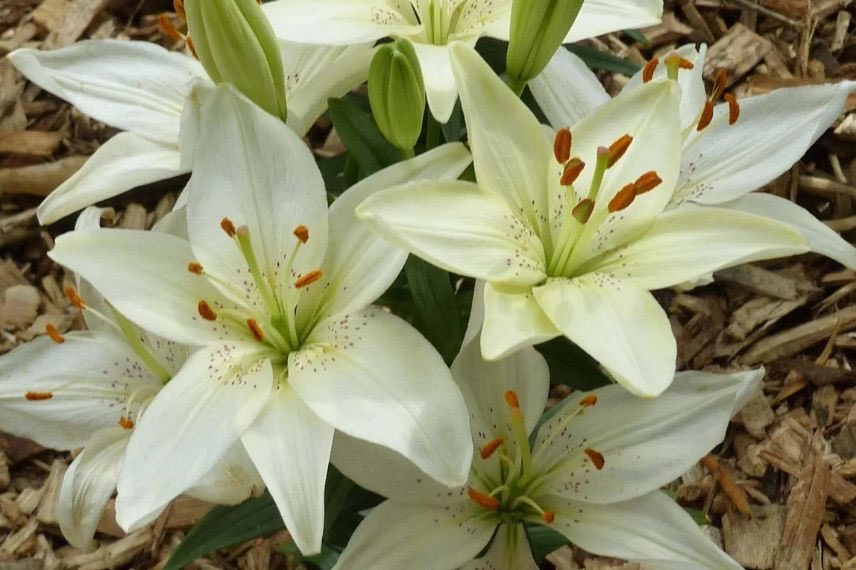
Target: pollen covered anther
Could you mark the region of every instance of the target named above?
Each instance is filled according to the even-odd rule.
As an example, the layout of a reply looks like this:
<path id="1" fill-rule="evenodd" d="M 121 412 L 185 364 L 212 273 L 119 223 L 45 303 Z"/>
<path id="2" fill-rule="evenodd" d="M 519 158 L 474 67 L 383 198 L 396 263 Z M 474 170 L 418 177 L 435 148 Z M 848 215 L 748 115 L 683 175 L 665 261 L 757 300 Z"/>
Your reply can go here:
<path id="1" fill-rule="evenodd" d="M 157 18 L 158 27 L 162 34 L 175 40 L 181 40 L 185 39 L 184 34 L 180 33 L 169 18 L 167 14 L 160 14 Z"/>
<path id="2" fill-rule="evenodd" d="M 293 233 L 298 239 L 301 243 L 307 243 L 309 239 L 309 231 L 306 226 L 301 224 L 294 229 Z"/>
<path id="3" fill-rule="evenodd" d="M 635 182 L 626 185 L 612 198 L 608 204 L 608 210 L 611 214 L 625 209 L 631 205 L 637 195 Z"/>
<path id="4" fill-rule="evenodd" d="M 494 497 L 480 492 L 472 488 L 467 488 L 468 495 L 471 500 L 483 508 L 494 510 L 500 507 L 500 501 Z"/>
<path id="5" fill-rule="evenodd" d="M 497 437 L 490 441 L 480 448 L 480 455 L 482 459 L 487 459 L 492 456 L 495 451 L 504 443 L 504 437 Z"/>
<path id="6" fill-rule="evenodd" d="M 573 158 L 566 162 L 560 182 L 564 186 L 569 186 L 573 184 L 582 172 L 585 167 L 585 163 L 578 158 Z"/>
<path id="7" fill-rule="evenodd" d="M 697 131 L 701 131 L 705 129 L 711 122 L 713 118 L 714 108 L 714 104 L 710 101 L 705 101 L 703 109 L 696 128 Z"/>
<path id="8" fill-rule="evenodd" d="M 203 274 L 203 267 L 200 263 L 192 261 L 188 263 L 187 270 L 192 273 L 199 275 Z"/>
<path id="9" fill-rule="evenodd" d="M 646 63 L 643 69 L 642 75 L 643 83 L 649 83 L 653 78 L 654 73 L 660 62 L 658 57 L 654 57 Z"/>
<path id="10" fill-rule="evenodd" d="M 119 419 L 118 424 L 121 428 L 128 430 L 133 429 L 135 422 L 129 418 L 123 416 Z"/>
<path id="11" fill-rule="evenodd" d="M 572 142 L 572 135 L 570 129 L 564 128 L 557 131 L 554 142 L 554 154 L 555 158 L 559 164 L 564 164 L 570 157 Z"/>
<path id="12" fill-rule="evenodd" d="M 551 524 L 554 522 L 555 518 L 555 513 L 550 511 L 544 511 L 546 512 L 542 513 L 541 518 L 546 524 Z"/>
<path id="13" fill-rule="evenodd" d="M 583 450 L 588 457 L 591 461 L 597 470 L 602 470 L 605 464 L 605 459 L 601 453 L 591 448 L 587 448 Z"/>
<path id="14" fill-rule="evenodd" d="M 204 319 L 208 321 L 215 321 L 217 318 L 217 314 L 210 306 L 206 301 L 203 300 L 198 302 L 198 312 L 200 316 Z"/>
<path id="15" fill-rule="evenodd" d="M 227 217 L 225 217 L 221 220 L 220 225 L 224 232 L 230 237 L 234 237 L 236 233 L 235 227 L 232 221 Z"/>
<path id="16" fill-rule="evenodd" d="M 322 271 L 318 270 L 314 270 L 300 276 L 294 283 L 295 288 L 300 289 L 308 286 L 318 281 L 323 275 Z"/>
<path id="17" fill-rule="evenodd" d="M 616 162 L 624 156 L 633 141 L 633 137 L 628 134 L 624 134 L 609 146 L 608 150 L 607 169 L 612 167 Z"/>
<path id="18" fill-rule="evenodd" d="M 716 72 L 713 87 L 710 98 L 710 101 L 715 102 L 722 96 L 728 84 L 728 80 L 727 71 L 720 67 Z"/>
<path id="19" fill-rule="evenodd" d="M 64 292 L 70 303 L 75 307 L 79 309 L 83 309 L 87 306 L 83 300 L 77 292 L 73 286 L 67 286 L 64 288 Z"/>
<path id="20" fill-rule="evenodd" d="M 635 182 L 634 184 L 637 196 L 643 194 L 652 190 L 659 186 L 663 181 L 655 171 L 649 171 L 640 176 Z"/>
<path id="21" fill-rule="evenodd" d="M 593 394 L 586 396 L 579 401 L 579 405 L 582 407 L 592 407 L 597 404 L 598 400 L 597 396 Z"/>
<path id="22" fill-rule="evenodd" d="M 512 390 L 509 390 L 504 393 L 504 398 L 509 407 L 513 409 L 519 409 L 519 400 L 516 392 Z"/>
<path id="23" fill-rule="evenodd" d="M 52 341 L 58 344 L 61 344 L 65 342 L 64 338 L 59 332 L 53 324 L 46 324 L 46 333 Z"/>
<path id="24" fill-rule="evenodd" d="M 246 321 L 249 330 L 257 342 L 264 342 L 264 333 L 259 325 L 255 319 L 250 318 Z"/>
<path id="25" fill-rule="evenodd" d="M 186 14 L 183 1 L 181 0 L 173 0 L 173 6 L 174 10 L 179 17 L 186 20 Z"/>
<path id="26" fill-rule="evenodd" d="M 726 94 L 724 98 L 728 105 L 729 109 L 729 118 L 728 120 L 730 126 L 736 123 L 739 117 L 740 113 L 740 107 L 738 102 L 736 98 L 733 94 Z"/>
<path id="27" fill-rule="evenodd" d="M 25 394 L 25 398 L 29 401 L 43 401 L 52 399 L 54 396 L 53 392 L 45 391 L 27 391 Z"/>
<path id="28" fill-rule="evenodd" d="M 595 205 L 594 201 L 587 198 L 580 201 L 573 209 L 571 213 L 574 218 L 580 223 L 583 224 L 587 223 L 591 216 Z"/>

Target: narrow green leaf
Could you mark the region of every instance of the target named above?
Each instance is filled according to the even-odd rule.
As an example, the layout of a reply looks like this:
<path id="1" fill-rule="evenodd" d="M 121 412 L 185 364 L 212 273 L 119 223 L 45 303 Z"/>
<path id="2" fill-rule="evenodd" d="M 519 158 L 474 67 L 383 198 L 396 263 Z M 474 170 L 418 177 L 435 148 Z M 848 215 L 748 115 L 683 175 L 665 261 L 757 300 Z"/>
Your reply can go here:
<path id="1" fill-rule="evenodd" d="M 575 389 L 586 391 L 611 384 L 612 380 L 597 362 L 576 345 L 563 336 L 535 347 L 546 359 L 549 366 L 552 384 L 564 384 Z"/>
<path id="2" fill-rule="evenodd" d="M 648 39 L 640 30 L 634 29 L 624 30 L 623 33 L 634 41 L 640 44 L 644 47 L 650 47 L 652 44 Z"/>
<path id="3" fill-rule="evenodd" d="M 548 554 L 570 543 L 567 538 L 558 532 L 550 528 L 539 525 L 527 525 L 526 529 L 533 557 L 537 561 L 542 561 Z"/>
<path id="4" fill-rule="evenodd" d="M 438 268 L 419 258 L 411 255 L 404 266 L 416 313 L 415 325 L 440 353 L 449 365 L 459 351 L 463 338 L 460 315 L 448 272 Z"/>
<path id="5" fill-rule="evenodd" d="M 269 535 L 284 528 L 284 524 L 270 495 L 266 493 L 261 497 L 250 499 L 234 507 L 220 506 L 213 509 L 198 522 L 178 547 L 163 570 L 178 570 L 197 559 L 218 549 L 230 547 L 255 538 Z"/>
<path id="6" fill-rule="evenodd" d="M 593 69 L 601 69 L 620 73 L 631 76 L 641 69 L 641 66 L 607 52 L 603 52 L 591 47 L 575 44 L 564 47 L 578 56 L 585 62 L 587 66 Z"/>
<path id="7" fill-rule="evenodd" d="M 360 108 L 358 104 L 348 99 L 330 99 L 328 103 L 330 116 L 339 135 L 351 156 L 359 166 L 361 175 L 366 177 L 381 169 L 398 161 L 400 154 L 382 135 L 371 116 Z"/>

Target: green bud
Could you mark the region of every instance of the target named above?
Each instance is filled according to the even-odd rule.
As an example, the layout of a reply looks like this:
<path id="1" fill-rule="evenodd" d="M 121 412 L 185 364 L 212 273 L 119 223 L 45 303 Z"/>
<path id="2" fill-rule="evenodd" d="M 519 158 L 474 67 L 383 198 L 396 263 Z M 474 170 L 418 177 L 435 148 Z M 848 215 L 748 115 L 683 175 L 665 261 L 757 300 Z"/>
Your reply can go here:
<path id="1" fill-rule="evenodd" d="M 370 67 L 368 83 L 369 100 L 376 123 L 386 139 L 399 149 L 406 153 L 412 151 L 421 133 L 425 104 L 425 92 L 421 69 L 414 48 L 407 39 L 398 39 L 392 43 L 383 44 L 377 48 Z"/>
<path id="2" fill-rule="evenodd" d="M 271 26 L 256 0 L 184 0 L 189 34 L 196 54 L 214 83 L 229 82 L 267 112 L 285 121 L 287 113 L 284 70 L 278 43 Z"/>
<path id="3" fill-rule="evenodd" d="M 540 74 L 563 43 L 583 4 L 583 0 L 513 0 L 509 45 L 507 55 L 507 76 L 511 79 L 512 87 L 519 87 L 518 91 L 522 91 L 523 86 Z"/>

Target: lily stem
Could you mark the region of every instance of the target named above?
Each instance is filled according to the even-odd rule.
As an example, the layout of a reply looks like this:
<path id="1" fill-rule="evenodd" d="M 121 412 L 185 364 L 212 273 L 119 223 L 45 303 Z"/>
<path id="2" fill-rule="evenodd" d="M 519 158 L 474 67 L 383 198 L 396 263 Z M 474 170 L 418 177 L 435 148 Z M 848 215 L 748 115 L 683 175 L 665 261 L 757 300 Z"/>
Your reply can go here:
<path id="1" fill-rule="evenodd" d="M 515 94 L 518 98 L 522 96 L 524 90 L 528 82 L 511 76 L 507 73 L 502 75 L 502 78 L 509 87 Z"/>
<path id="2" fill-rule="evenodd" d="M 426 144 L 426 152 L 440 145 L 440 137 L 441 127 L 439 122 L 429 113 L 427 121 Z"/>

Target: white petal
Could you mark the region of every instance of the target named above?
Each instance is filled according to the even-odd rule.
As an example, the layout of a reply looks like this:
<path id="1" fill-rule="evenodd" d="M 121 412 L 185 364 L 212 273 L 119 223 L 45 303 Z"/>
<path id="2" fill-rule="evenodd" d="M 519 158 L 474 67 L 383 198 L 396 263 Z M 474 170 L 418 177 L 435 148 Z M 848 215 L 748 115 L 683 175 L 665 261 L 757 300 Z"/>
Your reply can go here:
<path id="1" fill-rule="evenodd" d="M 409 3 L 392 0 L 315 0 L 310 4 L 302 0 L 278 0 L 262 4 L 263 8 L 277 36 L 284 40 L 312 44 L 340 45 L 370 42 L 394 34 L 406 35 L 418 32 L 421 28 Z"/>
<path id="2" fill-rule="evenodd" d="M 578 16 L 565 40 L 565 43 L 573 42 L 620 30 L 646 27 L 656 25 L 662 20 L 663 4 L 661 0 L 585 0 Z"/>
<path id="3" fill-rule="evenodd" d="M 115 135 L 99 148 L 80 169 L 53 191 L 38 207 L 37 213 L 40 224 L 50 224 L 85 207 L 116 196 L 133 188 L 179 175 L 188 172 L 180 167 L 180 155 L 176 146 L 159 142 L 128 132 Z"/>
<path id="4" fill-rule="evenodd" d="M 220 227 L 221 220 L 228 217 L 236 227 L 248 226 L 257 260 L 272 281 L 278 282 L 281 294 L 290 288 L 296 276 L 317 269 L 323 258 L 327 242 L 327 202 L 323 179 L 306 144 L 279 120 L 264 111 L 225 84 L 216 89 L 200 94 L 202 101 L 198 141 L 195 147 L 194 170 L 190 183 L 187 211 L 190 240 L 198 259 L 207 271 L 236 286 L 223 291 L 235 300 L 251 306 L 255 300 L 256 288 L 247 294 L 240 284 L 247 276 L 247 263 L 234 241 Z M 288 260 L 299 241 L 292 232 L 300 225 L 307 226 L 310 237 L 307 243 L 301 246 L 293 266 L 287 267 Z"/>
<path id="5" fill-rule="evenodd" d="M 201 318 L 198 313 L 198 303 L 204 299 L 213 307 L 227 302 L 205 277 L 188 272 L 188 263 L 196 259 L 187 241 L 159 232 L 113 229 L 68 232 L 57 238 L 55 248 L 48 253 L 52 259 L 64 265 L 91 283 L 118 310 L 128 318 L 146 329 L 166 338 L 193 345 L 224 338 L 225 330 L 219 321 L 212 323 Z"/>
<path id="6" fill-rule="evenodd" d="M 398 570 L 406 568 L 423 568 L 428 560 L 432 568 L 443 569 L 453 569 L 458 568 L 474 558 L 487 544 L 494 532 L 497 522 L 480 516 L 481 510 L 469 501 L 446 507 L 404 504 L 386 501 L 374 509 L 359 526 L 333 569 L 344 570 L 363 568 L 375 570 Z"/>
<path id="7" fill-rule="evenodd" d="M 472 451 L 465 404 L 440 356 L 427 341 L 405 322 L 379 309 L 370 307 L 364 311 L 328 320 L 319 324 L 307 340 L 302 350 L 289 354 L 289 382 L 312 410 L 324 420 L 348 435 L 386 446 L 402 454 L 435 479 L 451 486 L 463 484 L 467 479 Z"/>
<path id="8" fill-rule="evenodd" d="M 550 123 L 557 128 L 572 127 L 597 108 L 611 99 L 597 77 L 579 57 L 566 49 L 559 49 L 541 74 L 528 84 L 533 96 Z"/>
<path id="9" fill-rule="evenodd" d="M 738 396 L 756 389 L 764 373 L 761 369 L 728 375 L 699 372 L 680 373 L 670 388 L 656 399 L 640 400 L 618 386 L 609 386 L 590 392 L 598 399 L 594 407 L 582 409 L 578 404 L 587 394 L 571 396 L 560 411 L 539 429 L 533 455 L 536 472 L 549 473 L 539 493 L 561 496 L 567 499 L 595 503 L 609 503 L 631 499 L 653 491 L 680 476 L 723 439 Z M 605 462 L 602 470 L 596 470 L 584 451 L 587 447 L 601 453 Z"/>
<path id="10" fill-rule="evenodd" d="M 556 503 L 553 507 L 556 513 L 555 521 L 551 526 L 566 536 L 569 540 L 590 552 L 601 555 L 641 562 L 645 567 L 654 570 L 741 570 L 741 566 L 719 549 L 699 528 L 692 518 L 671 499 L 661 492 L 655 492 L 634 500 L 606 505 L 597 505 L 581 503 Z"/>
<path id="11" fill-rule="evenodd" d="M 384 237 L 438 266 L 453 272 L 482 279 L 524 286 L 543 281 L 545 264 L 543 250 L 537 236 L 513 213 L 504 199 L 497 194 L 468 182 L 416 182 L 375 194 L 365 201 L 357 210 L 358 217 L 367 222 Z"/>
<path id="12" fill-rule="evenodd" d="M 92 434 L 102 428 L 117 426 L 124 413 L 127 397 L 137 389 L 156 393 L 162 384 L 139 359 L 128 344 L 114 335 L 101 332 L 74 332 L 64 335 L 65 343 L 57 344 L 45 337 L 40 337 L 20 346 L 0 359 L 0 430 L 34 440 L 47 447 L 64 450 L 83 446 Z M 46 399 L 27 399 L 28 392 L 35 396 L 50 397 Z"/>
<path id="13" fill-rule="evenodd" d="M 303 555 L 311 555 L 320 552 L 324 521 L 324 490 L 334 429 L 311 411 L 290 386 L 280 385 L 275 388 L 266 407 L 242 437 L 242 441 L 264 479 L 290 534 Z"/>
<path id="14" fill-rule="evenodd" d="M 659 216 L 647 232 L 632 242 L 591 262 L 587 269 L 611 274 L 624 281 L 630 281 L 644 289 L 657 289 L 696 279 L 713 271 L 747 262 L 799 254 L 808 251 L 805 239 L 797 230 L 785 224 L 761 216 L 711 207 L 697 208 L 690 207 L 667 212 Z"/>
<path id="15" fill-rule="evenodd" d="M 185 493 L 201 500 L 217 504 L 228 505 L 237 505 L 252 496 L 260 494 L 265 485 L 242 443 L 236 443 L 231 447 L 214 467 L 195 485 Z"/>
<path id="16" fill-rule="evenodd" d="M 740 197 L 734 200 L 720 204 L 719 207 L 727 209 L 750 213 L 770 218 L 789 225 L 804 235 L 811 251 L 824 255 L 851 269 L 856 269 L 856 250 L 853 245 L 846 241 L 841 236 L 815 217 L 808 211 L 787 199 L 767 194 L 751 193 Z"/>
<path id="17" fill-rule="evenodd" d="M 689 200 L 709 204 L 715 204 L 731 200 L 761 187 L 789 169 L 823 133 L 840 114 L 849 94 L 856 90 L 856 81 L 843 81 L 838 83 L 820 86 L 809 86 L 775 90 L 771 93 L 741 100 L 739 120 L 733 125 L 727 124 L 728 110 L 726 103 L 718 105 L 712 123 L 703 131 L 692 136 L 684 145 L 680 182 L 674 201 Z"/>
<path id="18" fill-rule="evenodd" d="M 193 59 L 181 54 L 171 52 L 147 41 L 94 40 L 79 42 L 59 50 L 43 52 L 30 49 L 18 49 L 7 56 L 17 69 L 30 80 L 49 92 L 70 102 L 83 112 L 104 123 L 168 144 L 177 144 L 181 112 L 193 78 L 207 77 L 200 64 Z"/>
<path id="19" fill-rule="evenodd" d="M 64 476 L 57 504 L 57 516 L 62 533 L 71 545 L 78 549 L 86 551 L 91 550 L 96 546 L 93 538 L 107 502 L 113 494 L 130 432 L 117 427 L 104 429 L 96 432 L 86 445 L 85 449 L 70 465 Z"/>
<path id="20" fill-rule="evenodd" d="M 522 216 L 528 227 L 534 229 L 543 240 L 547 233 L 546 221 L 548 209 L 547 182 L 553 160 L 553 152 L 539 122 L 529 110 L 475 51 L 461 44 L 454 44 L 450 49 L 452 53 L 452 65 L 461 95 L 462 106 L 468 127 L 468 134 L 478 183 L 484 189 L 506 198 L 513 212 Z"/>
<path id="21" fill-rule="evenodd" d="M 533 290 L 539 304 L 558 329 L 607 369 L 616 380 L 635 395 L 645 397 L 655 397 L 664 391 L 672 381 L 675 369 L 676 345 L 667 315 L 649 292 L 632 284 L 612 278 L 607 275 L 595 273 L 571 279 L 553 279 Z"/>
<path id="22" fill-rule="evenodd" d="M 529 288 L 517 290 L 498 287 L 491 284 L 485 284 L 484 291 L 485 315 L 481 341 L 482 353 L 484 357 L 490 360 L 506 356 L 523 347 L 545 342 L 562 334 L 544 312 Z"/>
<path id="23" fill-rule="evenodd" d="M 421 67 L 428 105 L 434 118 L 441 123 L 448 123 L 458 97 L 458 91 L 455 78 L 452 72 L 452 65 L 450 59 L 450 49 L 448 45 L 436 45 L 419 42 L 412 42 Z"/>
<path id="24" fill-rule="evenodd" d="M 212 469 L 257 417 L 268 399 L 273 378 L 270 362 L 259 358 L 254 352 L 255 348 L 232 344 L 207 346 L 194 353 L 179 372 L 150 404 L 138 423 L 130 442 L 118 484 L 117 521 L 125 530 L 132 530 L 146 523 L 172 499 L 197 483 Z"/>
<path id="25" fill-rule="evenodd" d="M 298 135 L 303 136 L 327 107 L 328 98 L 341 97 L 367 79 L 369 67 L 374 51 L 370 43 L 351 46 L 312 46 L 285 42 L 281 46 L 283 57 L 283 65 L 287 76 L 286 80 L 287 104 L 288 109 L 287 124 Z"/>
<path id="26" fill-rule="evenodd" d="M 526 531 L 522 524 L 503 524 L 499 528 L 487 552 L 481 557 L 463 566 L 461 570 L 538 570 L 538 566 L 535 562 L 530 548 Z"/>

